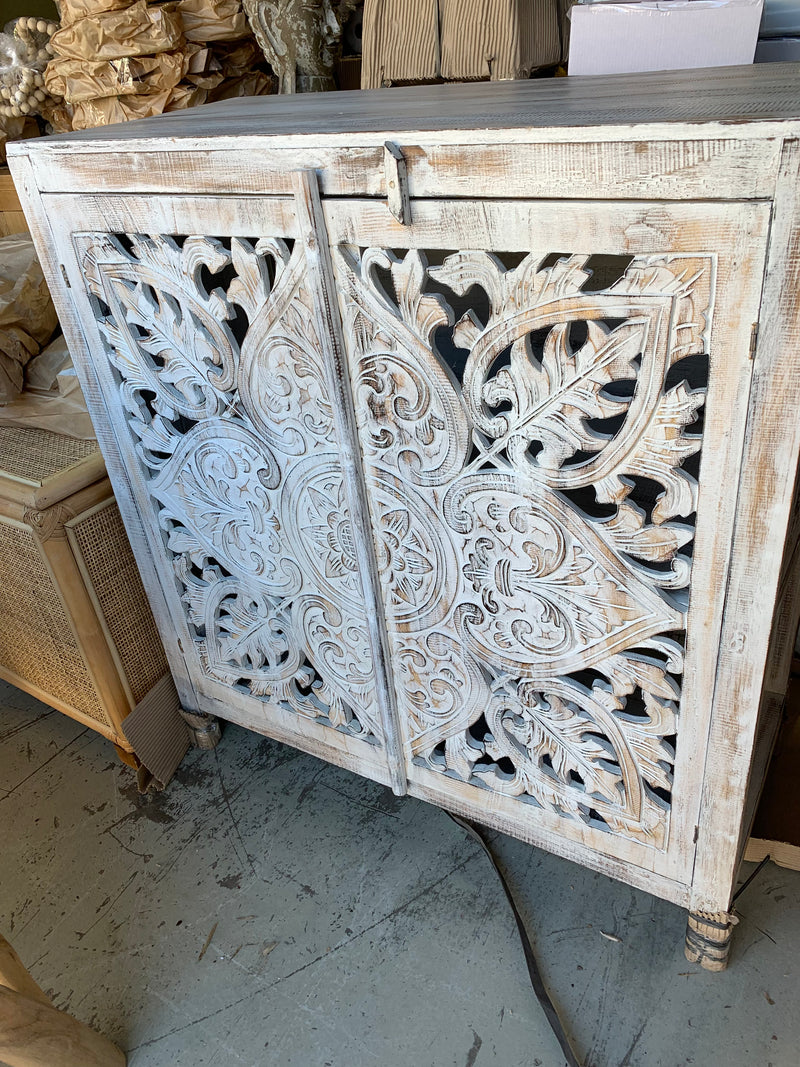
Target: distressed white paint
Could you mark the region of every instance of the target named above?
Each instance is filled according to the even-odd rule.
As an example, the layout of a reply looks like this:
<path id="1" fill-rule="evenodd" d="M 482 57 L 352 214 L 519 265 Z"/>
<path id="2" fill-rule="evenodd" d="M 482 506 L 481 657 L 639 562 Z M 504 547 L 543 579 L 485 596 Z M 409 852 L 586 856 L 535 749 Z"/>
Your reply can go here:
<path id="1" fill-rule="evenodd" d="M 423 797 L 707 913 L 726 912 L 739 857 L 759 710 L 800 438 L 795 427 L 800 381 L 792 360 L 797 322 L 796 149 L 800 95 L 787 70 L 573 82 L 416 91 L 280 104 L 270 115 L 251 103 L 176 120 L 15 147 L 12 165 L 100 434 L 111 474 L 185 702 L 235 720 Z M 387 206 L 384 142 L 396 143 L 407 168 L 412 223 L 403 226 Z M 588 277 L 597 255 L 622 257 L 606 282 Z M 320 203 L 313 180 L 291 178 L 295 169 L 319 171 Z M 708 370 L 687 369 L 703 353 Z"/>

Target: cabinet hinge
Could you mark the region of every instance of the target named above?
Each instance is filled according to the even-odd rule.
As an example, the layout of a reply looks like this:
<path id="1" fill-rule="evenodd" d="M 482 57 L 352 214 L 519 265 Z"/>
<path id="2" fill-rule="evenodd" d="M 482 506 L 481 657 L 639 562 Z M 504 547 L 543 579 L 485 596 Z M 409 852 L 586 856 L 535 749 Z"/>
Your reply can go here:
<path id="1" fill-rule="evenodd" d="M 411 208 L 408 187 L 406 162 L 401 150 L 394 143 L 387 141 L 384 145 L 384 166 L 387 191 L 387 198 L 389 210 L 396 220 L 403 225 L 409 225 L 411 221 Z"/>
<path id="2" fill-rule="evenodd" d="M 697 824 L 694 828 L 693 841 L 696 844 L 698 840 L 699 836 L 699 827 Z"/>
<path id="3" fill-rule="evenodd" d="M 66 269 L 64 264 L 60 264 L 60 268 L 61 272 L 65 285 L 69 288 L 71 288 L 71 286 L 67 273 Z"/>
<path id="4" fill-rule="evenodd" d="M 752 323 L 749 350 L 749 358 L 752 360 L 755 354 L 758 336 L 759 326 L 759 322 Z"/>

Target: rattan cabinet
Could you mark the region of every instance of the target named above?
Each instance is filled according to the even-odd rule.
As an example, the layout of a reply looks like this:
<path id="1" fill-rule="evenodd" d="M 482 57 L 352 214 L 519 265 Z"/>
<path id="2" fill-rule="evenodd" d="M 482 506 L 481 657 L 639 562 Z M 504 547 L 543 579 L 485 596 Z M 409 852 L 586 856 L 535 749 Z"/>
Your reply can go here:
<path id="1" fill-rule="evenodd" d="M 239 101 L 148 121 L 12 146 L 10 163 L 99 432 L 109 471 L 185 708 L 215 713 L 689 907 L 688 953 L 712 968 L 724 967 L 731 927 L 729 908 L 747 824 L 779 716 L 796 614 L 793 497 L 798 451 L 798 192 L 800 93 L 794 66 L 767 66 L 700 73 L 459 86 Z"/>
<path id="2" fill-rule="evenodd" d="M 122 721 L 168 671 L 164 652 L 96 441 L 86 441 L 36 428 L 0 425 L 0 676 L 111 739 L 123 757 L 134 752 L 121 727 Z"/>

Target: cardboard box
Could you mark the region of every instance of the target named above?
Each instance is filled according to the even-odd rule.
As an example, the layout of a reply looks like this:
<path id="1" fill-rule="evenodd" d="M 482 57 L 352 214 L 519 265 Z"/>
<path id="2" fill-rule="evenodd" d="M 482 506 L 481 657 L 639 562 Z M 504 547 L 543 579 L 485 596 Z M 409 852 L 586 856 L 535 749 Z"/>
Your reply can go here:
<path id="1" fill-rule="evenodd" d="M 571 26 L 568 71 L 570 75 L 593 75 L 748 64 L 753 62 L 764 0 L 640 0 L 636 2 L 589 3 L 573 6 L 569 14 Z"/>

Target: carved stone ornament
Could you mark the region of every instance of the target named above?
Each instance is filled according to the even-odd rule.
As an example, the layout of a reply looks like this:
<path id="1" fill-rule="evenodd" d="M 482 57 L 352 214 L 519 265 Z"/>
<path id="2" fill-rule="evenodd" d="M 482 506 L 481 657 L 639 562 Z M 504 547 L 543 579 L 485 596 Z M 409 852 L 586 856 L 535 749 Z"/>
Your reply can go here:
<path id="1" fill-rule="evenodd" d="M 252 0 L 243 0 L 243 5 L 253 32 L 266 58 L 279 80 L 279 93 L 328 91 L 336 88 L 333 73 L 334 63 L 340 52 L 343 27 L 348 17 L 358 4 L 356 0 Z"/>

